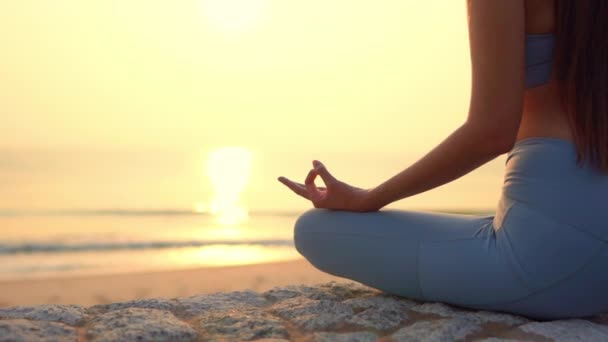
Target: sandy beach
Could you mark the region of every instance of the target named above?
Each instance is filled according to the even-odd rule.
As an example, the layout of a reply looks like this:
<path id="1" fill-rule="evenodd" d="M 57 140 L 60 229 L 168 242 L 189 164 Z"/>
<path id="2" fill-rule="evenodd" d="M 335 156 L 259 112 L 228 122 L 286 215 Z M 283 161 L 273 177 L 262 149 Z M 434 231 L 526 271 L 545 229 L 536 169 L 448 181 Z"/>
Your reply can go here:
<path id="1" fill-rule="evenodd" d="M 278 286 L 293 284 L 311 284 L 333 280 L 347 282 L 351 280 L 333 276 L 316 269 L 305 258 L 301 260 L 250 265 L 200 268 L 186 270 L 139 273 L 41 279 L 5 281 L 0 282 L 0 307 L 43 304 L 79 304 L 85 306 L 143 298 L 164 297 L 180 297 L 220 291 L 232 291 L 248 289 L 262 291 Z"/>

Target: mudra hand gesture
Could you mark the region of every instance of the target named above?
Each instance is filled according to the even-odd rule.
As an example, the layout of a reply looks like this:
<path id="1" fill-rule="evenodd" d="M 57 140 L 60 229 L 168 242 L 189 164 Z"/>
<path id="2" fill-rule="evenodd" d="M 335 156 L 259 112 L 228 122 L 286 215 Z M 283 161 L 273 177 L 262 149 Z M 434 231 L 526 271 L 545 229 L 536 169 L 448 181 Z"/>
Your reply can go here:
<path id="1" fill-rule="evenodd" d="M 299 195 L 311 201 L 315 208 L 323 208 L 335 210 L 341 210 L 358 212 L 377 211 L 369 202 L 369 190 L 352 186 L 336 179 L 320 161 L 314 160 L 313 163 L 314 168 L 309 171 L 304 184 L 298 183 L 281 176 L 277 179 L 284 184 L 294 192 Z M 327 187 L 317 187 L 314 181 L 318 174 L 321 178 Z"/>

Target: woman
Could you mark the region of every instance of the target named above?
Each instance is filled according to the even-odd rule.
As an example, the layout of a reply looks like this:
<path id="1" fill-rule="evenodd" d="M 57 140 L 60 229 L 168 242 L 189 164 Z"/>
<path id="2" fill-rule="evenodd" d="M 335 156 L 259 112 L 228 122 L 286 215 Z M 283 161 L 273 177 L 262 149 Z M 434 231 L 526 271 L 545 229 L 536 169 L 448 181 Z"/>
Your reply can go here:
<path id="1" fill-rule="evenodd" d="M 389 293 L 426 301 L 440 301 L 468 308 L 501 311 L 542 319 L 582 317 L 608 311 L 608 141 L 608 2 L 604 0 L 571 1 L 567 0 L 468 0 L 472 77 L 472 92 L 467 121 L 420 160 L 380 185 L 370 189 L 361 189 L 337 180 L 320 161 L 315 161 L 303 185 L 281 176 L 279 180 L 300 196 L 312 201 L 314 207 L 300 216 L 295 225 L 294 237 L 297 250 L 317 268 L 330 274 L 354 280 Z M 440 186 L 464 175 L 503 153 L 508 153 L 501 198 L 494 216 L 477 216 L 389 209 L 379 210 L 387 204 Z M 316 188 L 314 181 L 318 174 L 327 186 Z"/>

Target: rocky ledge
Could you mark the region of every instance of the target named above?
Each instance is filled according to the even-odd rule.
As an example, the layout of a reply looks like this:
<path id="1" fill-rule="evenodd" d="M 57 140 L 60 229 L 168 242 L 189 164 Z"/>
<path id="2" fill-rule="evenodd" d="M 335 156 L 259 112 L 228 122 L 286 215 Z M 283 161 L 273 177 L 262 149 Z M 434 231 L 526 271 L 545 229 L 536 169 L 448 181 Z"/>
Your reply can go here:
<path id="1" fill-rule="evenodd" d="M 0 308 L 0 341 L 248 341 L 253 340 L 261 342 L 296 341 L 549 341 L 608 341 L 608 314 L 596 316 L 587 320 L 574 319 L 539 322 L 519 316 L 494 312 L 469 310 L 440 303 L 425 303 L 387 294 L 354 282 L 332 282 L 310 286 L 296 285 L 277 287 L 262 293 L 251 291 L 220 292 L 190 297 L 169 299 L 147 299 L 93 306 L 88 308 L 76 305 L 47 305 Z"/>

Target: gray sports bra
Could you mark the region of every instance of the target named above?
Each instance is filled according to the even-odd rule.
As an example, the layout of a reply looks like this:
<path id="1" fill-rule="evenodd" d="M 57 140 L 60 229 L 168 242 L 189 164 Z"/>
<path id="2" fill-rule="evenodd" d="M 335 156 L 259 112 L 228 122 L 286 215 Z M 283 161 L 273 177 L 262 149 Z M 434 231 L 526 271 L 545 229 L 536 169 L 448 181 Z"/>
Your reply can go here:
<path id="1" fill-rule="evenodd" d="M 550 33 L 546 34 L 526 34 L 526 49 L 525 53 L 526 71 L 525 78 L 526 84 L 526 88 L 530 88 L 538 86 L 548 82 L 551 77 L 553 53 L 554 42 L 555 38 L 553 34 Z"/>

